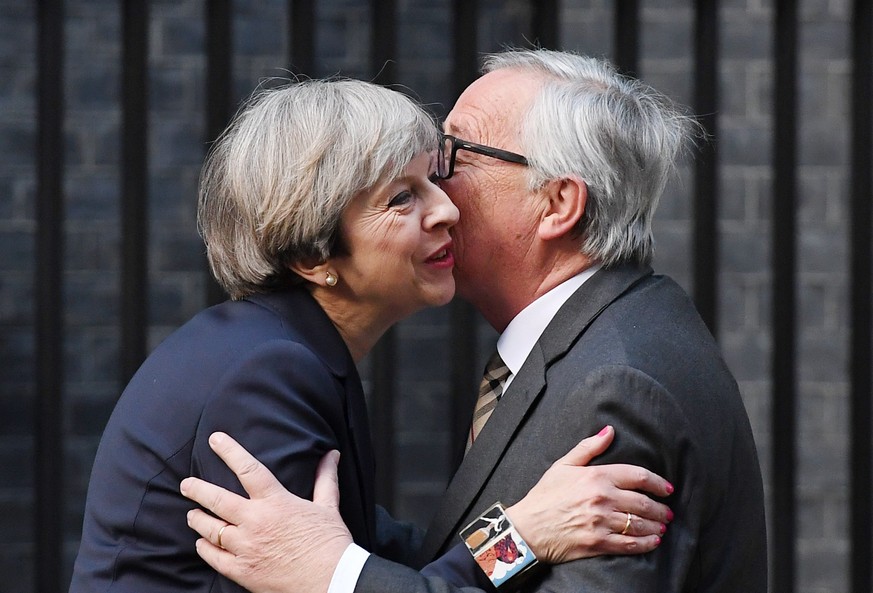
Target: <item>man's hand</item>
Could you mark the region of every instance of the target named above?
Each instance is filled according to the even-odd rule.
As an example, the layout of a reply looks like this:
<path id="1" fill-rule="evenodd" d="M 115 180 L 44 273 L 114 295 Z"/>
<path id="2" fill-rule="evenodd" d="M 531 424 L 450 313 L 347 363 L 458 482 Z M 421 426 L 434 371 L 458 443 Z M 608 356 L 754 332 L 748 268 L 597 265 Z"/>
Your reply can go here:
<path id="1" fill-rule="evenodd" d="M 614 428 L 607 426 L 597 435 L 584 439 L 563 457 L 556 461 L 522 500 L 506 510 L 520 534 L 531 547 L 538 559 L 553 564 L 599 555 L 644 553 L 655 549 L 673 516 L 669 508 L 641 493 L 645 492 L 664 498 L 673 492 L 673 487 L 667 481 L 650 471 L 638 466 L 618 464 L 585 467 L 591 460 L 605 451 L 615 436 Z"/>
<path id="2" fill-rule="evenodd" d="M 317 470 L 312 503 L 287 491 L 266 468 L 233 439 L 224 433 L 213 433 L 209 439 L 210 446 L 237 476 L 251 499 L 247 499 L 220 487 L 196 478 L 187 478 L 181 482 L 181 493 L 215 514 L 219 519 L 199 509 L 188 512 L 188 525 L 202 536 L 196 543 L 197 553 L 217 571 L 253 593 L 318 593 L 327 591 L 335 568 L 345 550 L 353 540 L 339 513 L 339 493 L 337 481 L 338 451 L 330 451 L 320 462 Z"/>

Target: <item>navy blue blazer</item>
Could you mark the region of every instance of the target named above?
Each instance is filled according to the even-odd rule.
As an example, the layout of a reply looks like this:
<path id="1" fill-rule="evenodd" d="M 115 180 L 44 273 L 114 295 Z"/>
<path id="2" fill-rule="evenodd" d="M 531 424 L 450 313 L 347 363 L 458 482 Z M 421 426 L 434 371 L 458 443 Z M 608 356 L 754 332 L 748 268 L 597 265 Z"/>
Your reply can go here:
<path id="1" fill-rule="evenodd" d="M 195 553 L 196 533 L 186 525 L 186 513 L 194 505 L 178 493 L 181 479 L 193 475 L 242 493 L 238 480 L 208 446 L 207 439 L 213 431 L 227 431 L 268 467 L 289 490 L 311 499 L 315 469 L 321 457 L 332 448 L 340 450 L 339 480 L 341 513 L 356 542 L 367 549 L 377 549 L 372 451 L 365 402 L 355 364 L 335 327 L 306 290 L 298 288 L 221 304 L 201 312 L 159 345 L 130 381 L 110 418 L 97 451 L 87 497 L 82 538 L 70 592 L 241 591 L 239 587 L 215 573 Z M 381 532 L 392 525 L 383 515 Z M 388 536 L 395 540 L 406 536 L 395 533 Z"/>

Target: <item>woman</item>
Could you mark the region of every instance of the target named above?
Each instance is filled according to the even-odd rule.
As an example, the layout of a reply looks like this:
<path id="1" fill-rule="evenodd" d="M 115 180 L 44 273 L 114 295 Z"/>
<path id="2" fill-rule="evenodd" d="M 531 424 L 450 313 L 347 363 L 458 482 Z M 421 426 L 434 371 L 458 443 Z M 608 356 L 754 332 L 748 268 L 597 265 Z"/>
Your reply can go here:
<path id="1" fill-rule="evenodd" d="M 401 543 L 410 533 L 376 512 L 373 493 L 373 462 L 363 393 L 355 365 L 393 323 L 424 307 L 446 304 L 454 294 L 452 242 L 448 232 L 459 216 L 456 208 L 432 181 L 437 132 L 430 118 L 406 96 L 359 81 L 310 81 L 261 92 L 241 111 L 208 156 L 201 179 L 199 221 L 214 274 L 233 300 L 201 312 L 159 346 L 131 380 L 111 417 L 97 453 L 88 494 L 81 547 L 75 566 L 71 591 L 189 591 L 240 590 L 214 572 L 194 553 L 196 534 L 185 525 L 189 502 L 179 494 L 179 482 L 190 474 L 241 492 L 237 479 L 211 451 L 206 439 L 217 430 L 233 435 L 275 473 L 286 489 L 310 498 L 316 466 L 327 450 L 339 449 L 340 510 L 357 544 L 394 559 L 404 561 Z M 547 527 L 522 518 L 518 530 L 530 533 Z M 655 534 L 659 522 L 650 521 L 642 536 Z M 651 536 L 640 549 L 653 547 Z"/>

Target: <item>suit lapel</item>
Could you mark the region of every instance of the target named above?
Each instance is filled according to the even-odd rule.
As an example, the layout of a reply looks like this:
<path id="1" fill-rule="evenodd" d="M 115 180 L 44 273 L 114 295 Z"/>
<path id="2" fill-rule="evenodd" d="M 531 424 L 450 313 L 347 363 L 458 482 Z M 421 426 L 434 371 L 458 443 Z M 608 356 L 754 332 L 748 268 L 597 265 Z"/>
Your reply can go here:
<path id="1" fill-rule="evenodd" d="M 590 324 L 609 306 L 623 294 L 653 273 L 649 266 L 622 265 L 614 268 L 601 269 L 584 284 L 577 291 L 560 309 L 541 336 L 539 343 L 543 349 L 545 361 L 548 366 L 565 353 L 581 336 Z"/>
<path id="2" fill-rule="evenodd" d="M 474 505 L 478 496 L 500 462 L 529 409 L 546 390 L 546 370 L 574 344 L 597 316 L 623 293 L 652 272 L 648 267 L 619 266 L 612 269 L 599 271 L 581 286 L 561 308 L 541 336 L 488 421 L 473 447 L 466 456 L 449 484 L 426 534 L 420 554 L 420 560 L 429 563 L 462 527 L 461 523 Z M 484 501 L 489 504 L 496 501 Z"/>
<path id="3" fill-rule="evenodd" d="M 545 384 L 544 364 L 541 348 L 535 347 L 477 438 L 476 443 L 464 458 L 442 498 L 422 544 L 420 560 L 427 563 L 437 556 L 439 551 L 448 540 L 454 537 L 461 527 L 460 522 L 467 513 L 500 461 L 517 428 L 526 412 L 542 391 Z"/>
<path id="4" fill-rule="evenodd" d="M 336 328 L 318 304 L 304 288 L 294 289 L 250 296 L 246 299 L 275 311 L 288 331 L 315 353 L 345 387 L 345 416 L 354 457 L 358 480 L 362 488 L 361 507 L 371 544 L 375 544 L 375 531 L 374 512 L 375 504 L 374 481 L 374 461 L 365 399 L 357 369 L 345 343 Z"/>
<path id="5" fill-rule="evenodd" d="M 364 395 L 356 368 L 352 366 L 350 373 L 345 379 L 347 398 L 347 406 L 346 415 L 355 458 L 358 475 L 358 479 L 362 489 L 362 497 L 361 504 L 370 539 L 370 549 L 376 544 L 375 525 L 375 486 L 374 481 L 375 469 L 367 409 Z"/>

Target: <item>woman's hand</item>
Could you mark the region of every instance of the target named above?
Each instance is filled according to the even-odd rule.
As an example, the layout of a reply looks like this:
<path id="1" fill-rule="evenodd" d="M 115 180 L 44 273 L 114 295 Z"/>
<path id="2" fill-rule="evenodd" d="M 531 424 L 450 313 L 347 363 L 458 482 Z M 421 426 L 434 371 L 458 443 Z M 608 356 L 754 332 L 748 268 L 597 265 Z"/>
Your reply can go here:
<path id="1" fill-rule="evenodd" d="M 557 460 L 523 499 L 506 511 L 519 533 L 540 561 L 556 564 L 576 559 L 608 554 L 636 554 L 650 551 L 657 547 L 673 515 L 668 507 L 641 493 L 646 492 L 658 497 L 665 497 L 673 492 L 673 486 L 661 477 L 641 467 L 620 464 L 585 467 L 592 459 L 606 450 L 616 434 L 610 425 L 599 433 L 582 441 L 565 456 Z"/>

